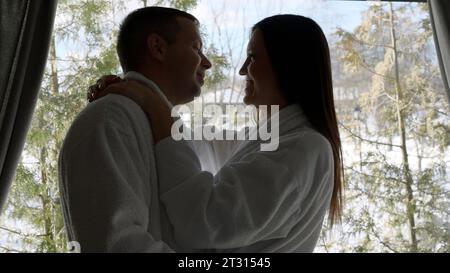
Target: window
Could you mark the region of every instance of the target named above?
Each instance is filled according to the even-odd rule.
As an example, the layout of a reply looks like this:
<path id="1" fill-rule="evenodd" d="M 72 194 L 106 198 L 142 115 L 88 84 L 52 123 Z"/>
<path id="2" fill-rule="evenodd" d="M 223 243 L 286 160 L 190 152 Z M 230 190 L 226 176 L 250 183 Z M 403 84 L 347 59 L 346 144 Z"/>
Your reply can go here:
<path id="1" fill-rule="evenodd" d="M 206 52 L 214 66 L 209 73 L 202 97 L 202 103 L 241 104 L 244 79 L 237 74 L 244 60 L 250 27 L 262 18 L 279 13 L 294 13 L 311 17 L 321 25 L 327 35 L 332 56 L 335 99 L 343 144 L 346 186 L 343 222 L 330 231 L 326 225 L 317 247 L 317 252 L 450 252 L 450 190 L 448 169 L 450 165 L 450 112 L 437 61 L 427 7 L 425 3 L 347 1 L 285 0 L 275 1 L 199 0 L 157 1 L 186 9 L 200 20 L 205 39 Z M 87 89 L 100 75 L 120 73 L 114 42 L 120 20 L 133 9 L 155 3 L 151 1 L 66 0 L 59 3 L 55 28 L 42 89 L 20 165 L 9 196 L 7 207 L 0 220 L 0 251 L 9 252 L 40 251 L 57 252 L 66 251 L 66 240 L 59 205 L 57 166 L 58 153 L 66 131 L 77 113 L 86 105 L 85 93 Z"/>

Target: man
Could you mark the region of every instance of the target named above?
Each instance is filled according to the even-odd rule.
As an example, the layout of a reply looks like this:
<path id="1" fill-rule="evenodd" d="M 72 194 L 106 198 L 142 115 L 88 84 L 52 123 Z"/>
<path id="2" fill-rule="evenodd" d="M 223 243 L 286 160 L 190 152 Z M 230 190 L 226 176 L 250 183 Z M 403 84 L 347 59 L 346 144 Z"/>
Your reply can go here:
<path id="1" fill-rule="evenodd" d="M 137 104 L 123 96 L 109 95 L 90 104 L 79 114 L 69 130 L 61 150 L 59 164 L 60 188 L 64 220 L 70 241 L 78 241 L 82 252 L 170 252 L 180 249 L 173 240 L 170 233 L 171 226 L 159 202 L 152 132 L 145 114 Z M 206 70 L 212 65 L 202 52 L 202 42 L 199 32 L 197 19 L 190 14 L 174 9 L 158 7 L 147 7 L 135 11 L 127 16 L 121 26 L 118 39 L 117 50 L 121 65 L 128 78 L 139 81 L 164 96 L 167 103 L 182 104 L 193 100 L 200 92 Z"/>

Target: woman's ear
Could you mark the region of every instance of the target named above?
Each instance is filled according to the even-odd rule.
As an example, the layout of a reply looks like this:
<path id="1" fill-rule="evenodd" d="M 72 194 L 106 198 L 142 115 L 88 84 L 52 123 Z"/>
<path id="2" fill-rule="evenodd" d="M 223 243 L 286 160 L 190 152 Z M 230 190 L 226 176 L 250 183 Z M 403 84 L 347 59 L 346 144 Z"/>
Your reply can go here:
<path id="1" fill-rule="evenodd" d="M 159 35 L 155 33 L 153 33 L 147 36 L 147 49 L 151 57 L 158 60 L 159 61 L 163 61 L 165 58 L 166 53 L 167 49 L 167 43 L 164 39 L 164 38 Z"/>

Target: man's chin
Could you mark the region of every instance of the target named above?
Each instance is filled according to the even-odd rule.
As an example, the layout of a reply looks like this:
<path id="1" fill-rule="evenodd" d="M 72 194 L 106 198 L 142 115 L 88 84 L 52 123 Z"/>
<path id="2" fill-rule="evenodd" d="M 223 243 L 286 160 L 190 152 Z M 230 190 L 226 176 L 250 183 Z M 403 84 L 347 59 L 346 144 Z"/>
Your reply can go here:
<path id="1" fill-rule="evenodd" d="M 203 84 L 197 84 L 195 88 L 193 89 L 193 93 L 194 97 L 199 97 L 201 94 L 201 88 Z"/>
<path id="2" fill-rule="evenodd" d="M 196 92 L 194 93 L 188 97 L 187 96 L 179 103 L 182 104 L 186 104 L 191 102 L 194 101 L 195 98 L 200 96 L 201 93 L 200 92 Z"/>

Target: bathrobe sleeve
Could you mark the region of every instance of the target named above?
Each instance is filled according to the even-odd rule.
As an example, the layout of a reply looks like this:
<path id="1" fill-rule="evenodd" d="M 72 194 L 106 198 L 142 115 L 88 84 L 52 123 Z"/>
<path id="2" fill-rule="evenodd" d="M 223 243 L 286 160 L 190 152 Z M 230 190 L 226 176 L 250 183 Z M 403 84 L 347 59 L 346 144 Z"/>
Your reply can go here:
<path id="1" fill-rule="evenodd" d="M 139 129 L 134 124 L 133 114 L 128 110 L 120 111 L 120 105 L 112 105 L 108 111 L 97 112 L 87 111 L 75 122 L 68 134 L 60 156 L 60 185 L 63 213 L 70 240 L 79 241 L 82 252 L 173 252 L 164 242 L 155 238 L 149 231 L 149 210 L 150 198 L 148 158 L 145 158 L 145 147 L 141 146 L 142 141 L 137 138 Z"/>
<path id="2" fill-rule="evenodd" d="M 259 152 L 259 146 L 237 161 L 230 160 L 215 175 L 201 170 L 199 161 L 189 144 L 183 141 L 175 141 L 169 137 L 162 140 L 155 147 L 158 171 L 160 179 L 161 199 L 165 206 L 170 220 L 174 228 L 175 237 L 178 243 L 195 248 L 214 248 L 219 249 L 243 247 L 261 241 L 286 237 L 292 227 L 298 220 L 302 207 L 302 201 L 313 183 L 327 183 L 332 175 L 332 153 L 328 141 L 317 134 L 304 134 L 282 140 L 277 151 L 267 152 Z"/>
<path id="3" fill-rule="evenodd" d="M 216 174 L 218 171 L 232 155 L 240 141 L 233 137 L 232 140 L 194 140 L 190 141 L 191 144 L 194 151 L 197 155 L 203 170 Z M 230 134 L 234 136 L 237 134 L 237 131 L 227 130 L 222 130 L 224 135 Z M 197 134 L 202 135 L 201 130 L 207 126 L 193 129 L 192 135 L 196 135 L 195 131 L 201 131 Z"/>

